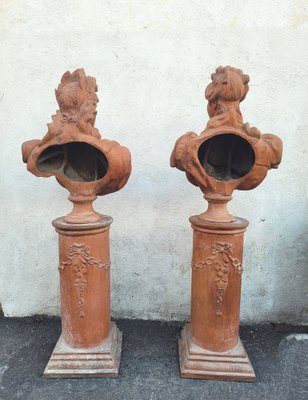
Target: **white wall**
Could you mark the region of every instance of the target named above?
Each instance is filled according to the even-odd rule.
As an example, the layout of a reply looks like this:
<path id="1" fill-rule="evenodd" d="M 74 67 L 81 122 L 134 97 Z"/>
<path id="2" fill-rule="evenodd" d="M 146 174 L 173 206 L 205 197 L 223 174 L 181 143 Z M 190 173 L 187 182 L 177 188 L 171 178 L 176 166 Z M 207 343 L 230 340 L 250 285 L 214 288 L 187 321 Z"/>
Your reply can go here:
<path id="1" fill-rule="evenodd" d="M 250 92 L 242 106 L 244 118 L 262 131 L 279 134 L 284 142 L 284 157 L 280 168 L 270 172 L 263 185 L 250 192 L 236 192 L 229 211 L 249 220 L 250 225 L 245 238 L 244 267 L 241 318 L 243 322 L 256 321 L 308 322 L 308 264 L 307 205 L 308 65 L 307 37 L 308 33 L 308 2 L 299 0 L 279 1 L 142 0 L 136 1 L 11 0 L 1 2 L 0 27 L 0 69 L 1 73 L 0 104 L 0 186 L 1 223 L 0 228 L 0 301 L 6 316 L 23 316 L 33 314 L 59 314 L 59 305 L 57 259 L 57 237 L 50 220 L 70 212 L 66 191 L 58 185 L 54 178 L 40 179 L 28 173 L 21 159 L 20 143 L 33 138 L 41 138 L 46 132 L 46 126 L 57 107 L 53 91 L 64 71 L 84 67 L 87 74 L 95 76 L 99 86 L 99 102 L 97 125 L 103 135 L 129 147 L 133 158 L 133 172 L 127 185 L 122 191 L 96 200 L 96 209 L 114 217 L 111 234 L 112 274 L 112 308 L 114 317 L 153 319 L 186 319 L 189 315 L 192 232 L 188 220 L 188 216 L 204 211 L 206 205 L 199 190 L 188 183 L 183 172 L 169 168 L 169 156 L 176 139 L 188 130 L 201 131 L 207 120 L 204 90 L 216 66 L 228 64 L 242 69 L 251 76 Z"/>

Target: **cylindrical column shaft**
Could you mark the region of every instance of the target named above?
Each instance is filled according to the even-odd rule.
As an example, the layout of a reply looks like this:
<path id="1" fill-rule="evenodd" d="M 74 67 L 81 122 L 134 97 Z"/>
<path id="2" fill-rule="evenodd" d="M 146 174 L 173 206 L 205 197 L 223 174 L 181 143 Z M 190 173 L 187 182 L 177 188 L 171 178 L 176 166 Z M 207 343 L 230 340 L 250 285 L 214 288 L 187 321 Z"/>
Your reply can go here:
<path id="1" fill-rule="evenodd" d="M 192 283 L 191 314 L 192 341 L 209 351 L 222 352 L 232 349 L 238 342 L 240 303 L 243 243 L 243 236 L 249 221 L 238 218 L 233 222 L 212 222 L 203 220 L 196 215 L 190 218 L 193 229 Z"/>
<path id="2" fill-rule="evenodd" d="M 59 266 L 60 276 L 62 334 L 65 340 L 70 347 L 87 348 L 100 345 L 109 335 L 110 319 L 110 265 L 109 242 L 109 228 L 113 218 L 105 216 L 99 221 L 86 224 L 74 224 L 66 222 L 63 218 L 56 219 L 53 223 L 59 235 L 59 255 L 60 261 Z"/>

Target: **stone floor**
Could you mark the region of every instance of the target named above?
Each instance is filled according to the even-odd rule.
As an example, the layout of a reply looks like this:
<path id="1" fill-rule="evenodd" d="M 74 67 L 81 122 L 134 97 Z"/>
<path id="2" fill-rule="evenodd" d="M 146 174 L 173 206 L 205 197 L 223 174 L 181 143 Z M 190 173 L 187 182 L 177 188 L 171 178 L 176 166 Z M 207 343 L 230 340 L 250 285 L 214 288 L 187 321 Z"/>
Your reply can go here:
<path id="1" fill-rule="evenodd" d="M 177 341 L 182 324 L 132 320 L 124 320 L 116 322 L 124 334 L 124 341 L 119 379 L 111 379 L 98 378 L 90 379 L 42 379 L 42 373 L 60 333 L 60 319 L 33 317 L 31 318 L 0 318 L 0 400 L 18 399 L 27 400 L 55 399 L 64 400 L 70 399 L 79 400 L 97 399 L 104 400 L 173 400 L 192 400 L 196 399 L 221 400 L 252 400 L 257 399 L 268 400 L 308 400 L 308 350 L 307 327 L 295 327 L 284 325 L 274 325 L 242 326 L 241 336 L 257 375 L 257 383 L 245 383 L 183 379 L 179 378 L 177 351 Z"/>

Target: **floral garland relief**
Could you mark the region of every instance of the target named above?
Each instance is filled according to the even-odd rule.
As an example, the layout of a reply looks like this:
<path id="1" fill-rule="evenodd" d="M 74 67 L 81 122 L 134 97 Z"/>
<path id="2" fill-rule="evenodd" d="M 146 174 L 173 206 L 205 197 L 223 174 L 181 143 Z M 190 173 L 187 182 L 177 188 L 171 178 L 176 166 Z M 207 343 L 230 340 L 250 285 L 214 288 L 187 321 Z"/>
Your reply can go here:
<path id="1" fill-rule="evenodd" d="M 90 265 L 101 269 L 106 270 L 110 268 L 110 263 L 103 263 L 99 261 L 94 257 L 90 255 L 90 247 L 83 243 L 79 244 L 74 242 L 69 248 L 69 253 L 67 261 L 63 261 L 59 266 L 59 272 L 63 271 L 67 267 L 73 268 L 74 274 L 74 280 L 73 282 L 77 289 L 78 299 L 79 314 L 80 318 L 84 318 L 86 315 L 84 309 L 85 303 L 85 299 L 84 295 L 86 291 L 88 284 L 88 280 L 87 276 L 88 272 L 88 268 Z"/>
<path id="2" fill-rule="evenodd" d="M 232 244 L 219 242 L 212 246 L 211 253 L 214 255 L 209 257 L 203 262 L 197 263 L 192 265 L 192 270 L 199 270 L 203 269 L 208 266 L 213 266 L 216 272 L 215 285 L 216 283 L 216 316 L 222 316 L 222 307 L 224 295 L 228 285 L 228 280 L 230 271 L 230 267 L 233 266 L 236 272 L 241 275 L 243 269 L 241 264 L 238 259 L 232 256 Z"/>

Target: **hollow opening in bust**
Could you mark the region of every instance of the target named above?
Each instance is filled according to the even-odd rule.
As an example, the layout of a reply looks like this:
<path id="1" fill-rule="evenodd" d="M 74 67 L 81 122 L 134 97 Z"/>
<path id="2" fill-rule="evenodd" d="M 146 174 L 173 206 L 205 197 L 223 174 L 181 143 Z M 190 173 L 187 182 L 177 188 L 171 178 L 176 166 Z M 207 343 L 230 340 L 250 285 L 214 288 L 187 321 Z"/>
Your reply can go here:
<path id="1" fill-rule="evenodd" d="M 255 155 L 252 146 L 247 141 L 238 135 L 228 133 L 220 134 L 207 140 L 199 147 L 198 156 L 200 162 L 207 174 L 217 180 L 222 181 L 228 181 L 238 179 L 246 175 L 253 167 L 255 160 Z"/>
<path id="2" fill-rule="evenodd" d="M 95 147 L 83 142 L 71 142 L 61 145 L 54 145 L 45 149 L 38 158 L 37 165 L 38 170 L 42 172 L 56 172 L 61 174 L 73 181 L 82 182 L 92 182 L 100 179 L 106 175 L 108 168 L 108 161 L 104 154 Z"/>

